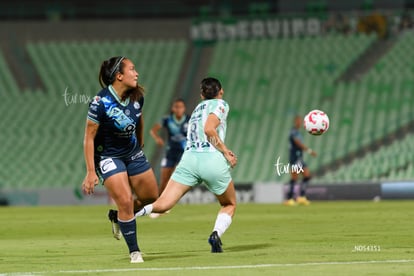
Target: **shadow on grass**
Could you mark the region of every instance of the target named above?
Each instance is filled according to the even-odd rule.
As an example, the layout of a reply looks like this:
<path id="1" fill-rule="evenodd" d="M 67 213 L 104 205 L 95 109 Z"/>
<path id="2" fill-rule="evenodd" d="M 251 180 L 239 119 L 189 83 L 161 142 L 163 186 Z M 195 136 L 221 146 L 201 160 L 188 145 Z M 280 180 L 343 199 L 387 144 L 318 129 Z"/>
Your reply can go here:
<path id="1" fill-rule="evenodd" d="M 164 259 L 180 259 L 185 258 L 194 257 L 194 254 L 176 254 L 176 251 L 174 254 L 170 253 L 151 253 L 148 255 L 144 255 L 143 257 L 145 261 L 157 260 Z"/>
<path id="2" fill-rule="evenodd" d="M 173 252 L 154 252 L 147 254 L 149 255 L 144 254 L 143 256 L 145 260 L 149 260 L 147 261 L 158 259 L 156 260 L 165 259 L 180 259 L 184 258 L 193 257 L 199 253 L 203 253 L 210 252 L 210 248 L 204 248 L 206 249 L 195 250 L 191 250 L 181 251 L 181 254 L 177 254 L 177 252 L 171 253 Z M 249 251 L 267 248 L 274 246 L 271 244 L 266 244 L 262 243 L 264 244 L 249 244 L 226 247 L 224 244 L 223 248 L 223 252 L 230 252 Z"/>
<path id="3" fill-rule="evenodd" d="M 271 244 L 247 244 L 245 245 L 240 245 L 227 247 L 223 246 L 223 250 L 230 252 L 247 251 L 261 249 L 268 248 L 274 246 Z"/>

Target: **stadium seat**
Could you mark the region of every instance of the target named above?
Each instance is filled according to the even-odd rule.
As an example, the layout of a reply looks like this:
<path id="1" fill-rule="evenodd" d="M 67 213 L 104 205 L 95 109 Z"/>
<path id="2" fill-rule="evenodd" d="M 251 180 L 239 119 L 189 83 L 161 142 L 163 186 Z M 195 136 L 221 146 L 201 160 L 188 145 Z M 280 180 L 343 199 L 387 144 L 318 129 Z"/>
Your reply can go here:
<path id="1" fill-rule="evenodd" d="M 305 154 L 305 160 L 313 171 L 377 141 L 413 120 L 414 84 L 412 77 L 414 70 L 413 33 L 403 33 L 394 46 L 359 82 L 339 83 L 334 82 L 360 55 L 376 39 L 374 35 L 355 35 L 330 34 L 319 37 L 306 37 L 220 41 L 213 45 L 213 56 L 207 72 L 222 81 L 225 91 L 225 98 L 230 104 L 227 144 L 239 155 L 239 163 L 232 173 L 236 183 L 246 183 L 259 181 L 272 181 L 287 182 L 289 175 L 276 175 L 274 164 L 279 156 L 282 163 L 288 163 L 288 136 L 294 114 L 304 115 L 309 111 L 316 108 L 326 111 L 330 117 L 330 130 L 321 137 L 304 134 L 305 143 L 318 152 L 317 159 Z M 11 175 L 0 174 L 0 180 L 4 187 L 61 187 L 78 185 L 83 178 L 84 168 L 82 142 L 87 103 L 80 100 L 80 96 L 93 97 L 100 89 L 97 79 L 97 73 L 103 60 L 122 53 L 135 62 L 140 75 L 140 82 L 146 87 L 145 118 L 145 152 L 150 159 L 157 148 L 148 133 L 149 128 L 168 111 L 187 48 L 187 41 L 161 40 L 120 40 L 116 41 L 42 41 L 27 43 L 26 50 L 44 86 L 44 91 L 25 91 L 23 96 L 0 52 L 0 81 L 9 95 L 0 104 L 4 111 L 12 104 L 31 109 L 33 116 L 5 112 L 0 142 L 4 145 L 0 151 L 11 158 L 3 165 Z M 393 143 L 313 180 L 334 183 L 339 182 L 396 178 L 401 179 L 412 179 L 414 158 L 410 153 L 414 147 L 414 140 L 410 135 L 403 140 Z M 65 100 L 65 90 L 69 97 L 79 97 L 70 105 Z M 9 121 L 16 122 L 10 126 L 3 125 Z"/>
<path id="2" fill-rule="evenodd" d="M 83 135 L 88 105 L 86 101 L 100 90 L 97 78 L 101 62 L 110 57 L 122 53 L 135 62 L 140 75 L 140 82 L 144 84 L 147 92 L 144 109 L 145 119 L 145 153 L 150 158 L 154 152 L 155 145 L 149 135 L 149 128 L 167 112 L 172 98 L 187 46 L 185 41 L 118 41 L 45 41 L 28 43 L 26 49 L 45 87 L 45 91 L 28 91 L 22 96 L 11 76 L 2 56 L 0 54 L 0 81 L 5 77 L 6 91 L 12 94 L 0 103 L 3 111 L 13 104 L 23 110 L 30 110 L 30 114 L 23 112 L 5 112 L 2 122 L 14 122 L 10 126 L 3 125 L 0 141 L 9 159 L 1 163 L 10 173 L 0 176 L 0 182 L 4 188 L 59 187 L 72 187 L 80 185 L 85 173 L 85 167 L 83 153 Z M 65 91 L 75 98 L 65 101 Z"/>
<path id="3" fill-rule="evenodd" d="M 8 66 L 2 52 L 0 52 L 0 82 L 5 93 L 10 94 L 12 93 L 15 94 L 19 92 L 19 90 L 16 82 L 12 75 Z"/>
<path id="4" fill-rule="evenodd" d="M 294 114 L 303 115 L 312 109 L 319 108 L 331 115 L 331 128 L 327 134 L 328 140 L 339 141 L 344 147 L 338 147 L 337 143 L 323 142 L 322 137 L 315 137 L 305 134 L 305 142 L 322 155 L 321 159 L 312 159 L 308 156 L 305 157 L 312 170 L 346 154 L 348 146 L 349 136 L 353 133 L 350 126 L 346 126 L 348 131 L 342 131 L 342 126 L 337 123 L 345 120 L 337 111 L 342 108 L 346 98 L 352 108 L 355 103 L 358 95 L 344 86 L 334 87 L 333 82 L 358 56 L 373 40 L 373 36 L 349 36 L 345 38 L 341 35 L 330 35 L 323 37 L 258 40 L 247 40 L 220 42 L 216 44 L 213 57 L 209 70 L 210 75 L 216 76 L 222 80 L 224 86 L 226 99 L 230 104 L 230 109 L 237 111 L 229 115 L 228 144 L 240 155 L 238 168 L 234 170 L 234 181 L 243 183 L 255 181 L 286 181 L 287 176 L 277 177 L 274 164 L 278 156 L 287 164 L 288 144 L 288 135 Z M 353 115 L 356 110 L 352 109 L 347 113 L 348 117 Z"/>
<path id="5" fill-rule="evenodd" d="M 352 163 L 343 166 L 338 170 L 325 175 L 315 180 L 318 182 L 331 182 L 337 179 L 341 179 L 345 175 L 351 175 L 350 180 L 357 181 L 382 180 L 390 179 L 397 180 L 413 180 L 414 178 L 413 163 L 414 159 L 412 152 L 414 149 L 414 135 L 410 134 L 401 140 L 386 146 L 381 147 L 378 151 L 370 153 L 361 158 L 355 159 Z"/>

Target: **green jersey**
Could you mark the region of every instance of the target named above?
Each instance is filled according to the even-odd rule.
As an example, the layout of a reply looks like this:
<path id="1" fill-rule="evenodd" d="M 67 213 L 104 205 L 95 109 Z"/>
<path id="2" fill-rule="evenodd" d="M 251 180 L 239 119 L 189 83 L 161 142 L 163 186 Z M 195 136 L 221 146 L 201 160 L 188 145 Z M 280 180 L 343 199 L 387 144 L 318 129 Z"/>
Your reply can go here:
<path id="1" fill-rule="evenodd" d="M 217 131 L 218 135 L 223 142 L 225 138 L 226 132 L 226 121 L 229 110 L 229 106 L 224 100 L 220 99 L 212 99 L 208 100 L 205 100 L 198 104 L 198 105 L 194 110 L 189 121 L 187 133 L 187 143 L 186 150 L 196 152 L 216 152 L 217 150 L 214 145 L 214 142 L 212 143 L 209 142 L 205 133 L 204 128 L 207 118 L 211 114 L 215 114 L 220 121 Z"/>

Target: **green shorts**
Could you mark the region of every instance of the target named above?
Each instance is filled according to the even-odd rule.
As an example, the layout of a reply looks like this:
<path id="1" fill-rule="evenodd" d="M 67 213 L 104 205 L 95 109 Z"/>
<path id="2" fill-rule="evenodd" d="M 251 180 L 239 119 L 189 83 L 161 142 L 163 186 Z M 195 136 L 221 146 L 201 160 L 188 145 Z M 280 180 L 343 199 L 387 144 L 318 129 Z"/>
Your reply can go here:
<path id="1" fill-rule="evenodd" d="M 205 184 L 209 191 L 217 195 L 221 195 L 226 191 L 228 186 L 232 179 L 230 172 L 230 165 L 221 152 L 197 152 L 185 151 L 171 178 L 175 181 L 181 184 L 193 187 L 204 181 Z"/>

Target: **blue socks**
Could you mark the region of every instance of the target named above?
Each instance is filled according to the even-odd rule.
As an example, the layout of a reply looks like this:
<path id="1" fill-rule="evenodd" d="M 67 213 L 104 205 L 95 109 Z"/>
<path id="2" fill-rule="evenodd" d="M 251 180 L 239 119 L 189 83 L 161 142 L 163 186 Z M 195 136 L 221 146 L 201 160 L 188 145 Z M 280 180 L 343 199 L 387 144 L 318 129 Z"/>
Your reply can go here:
<path id="1" fill-rule="evenodd" d="M 309 181 L 312 178 L 310 177 L 305 177 L 302 182 L 301 185 L 300 190 L 301 188 L 300 192 L 300 196 L 302 196 L 302 197 L 306 196 L 306 191 Z"/>
<path id="2" fill-rule="evenodd" d="M 291 179 L 289 183 L 289 188 L 287 196 L 287 199 L 293 199 L 294 195 L 295 180 Z"/>
<path id="3" fill-rule="evenodd" d="M 118 219 L 118 223 L 121 231 L 129 249 L 129 252 L 140 251 L 137 240 L 136 231 L 136 220 L 134 216 L 131 220 L 125 221 Z"/>

